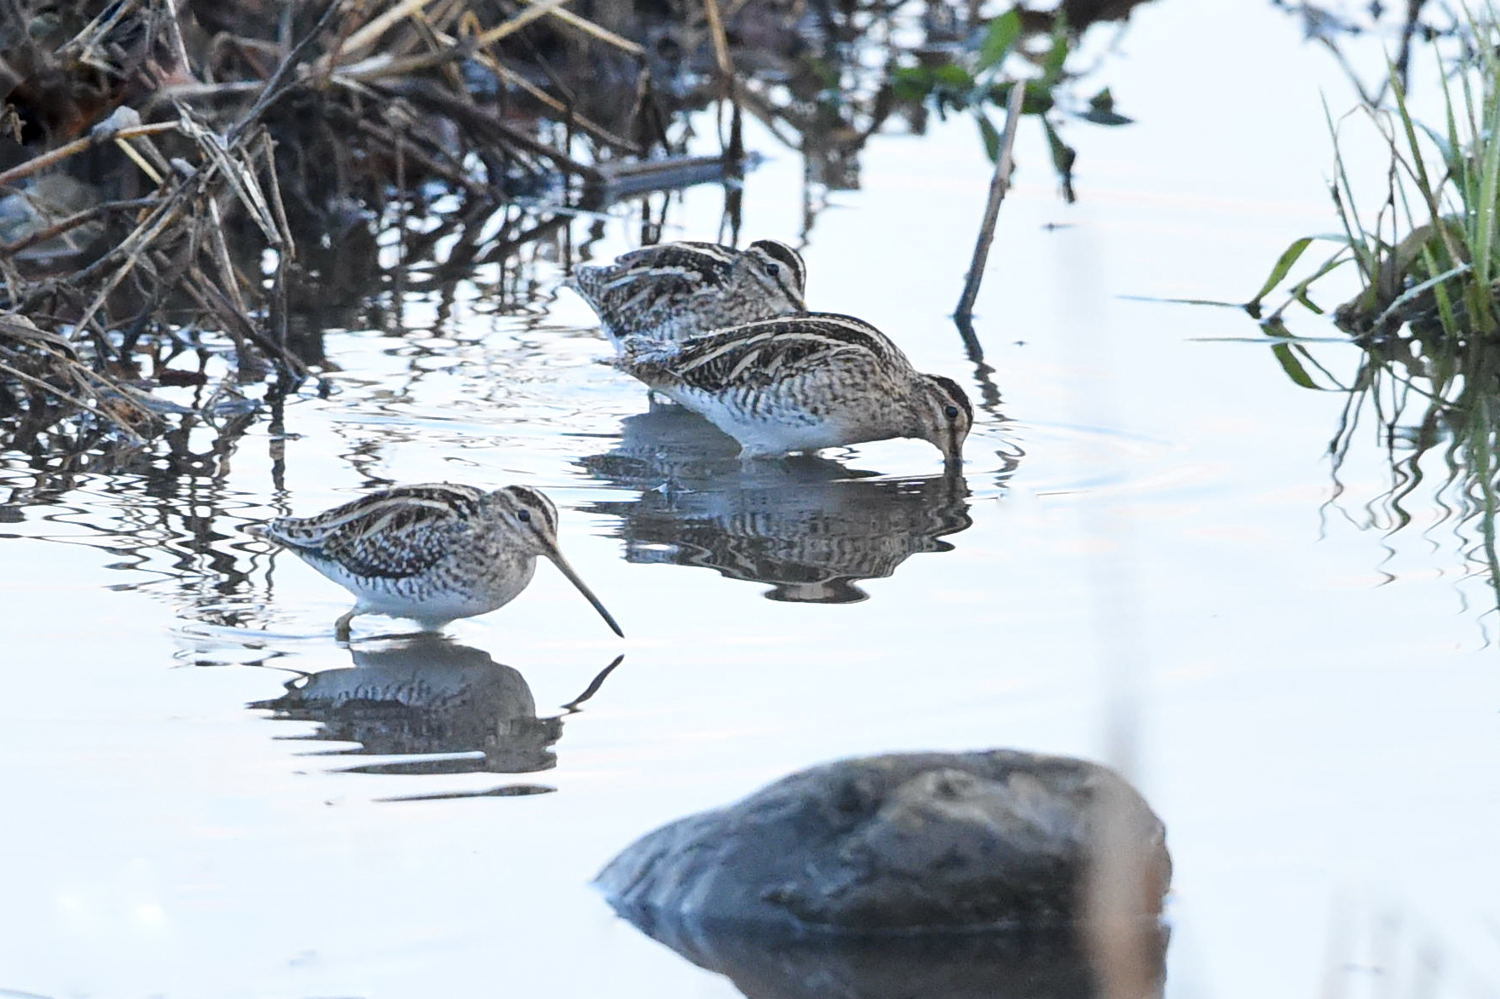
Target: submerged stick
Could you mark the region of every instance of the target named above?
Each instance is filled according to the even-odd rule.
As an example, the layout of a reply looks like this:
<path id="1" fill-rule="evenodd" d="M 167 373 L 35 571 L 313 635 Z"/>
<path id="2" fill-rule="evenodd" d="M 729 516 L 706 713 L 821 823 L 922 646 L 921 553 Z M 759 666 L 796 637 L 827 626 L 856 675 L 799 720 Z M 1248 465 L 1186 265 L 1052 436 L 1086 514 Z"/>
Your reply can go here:
<path id="1" fill-rule="evenodd" d="M 954 318 L 962 330 L 968 328 L 994 234 L 1000 205 L 1008 190 L 1014 142 L 1025 92 L 1024 82 L 1018 80 L 1013 83 L 1007 105 L 1007 115 L 995 169 L 991 182 L 985 211 L 965 284 Z M 972 338 L 972 329 L 967 329 L 966 341 Z M 978 345 L 970 344 L 971 353 Z"/>

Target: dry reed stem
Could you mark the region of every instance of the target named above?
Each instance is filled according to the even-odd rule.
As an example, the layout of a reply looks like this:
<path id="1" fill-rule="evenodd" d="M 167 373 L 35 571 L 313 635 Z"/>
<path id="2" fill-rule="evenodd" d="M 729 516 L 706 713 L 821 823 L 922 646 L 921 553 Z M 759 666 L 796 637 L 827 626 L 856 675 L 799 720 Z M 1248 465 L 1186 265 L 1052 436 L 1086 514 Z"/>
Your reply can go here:
<path id="1" fill-rule="evenodd" d="M 0 174 L 0 186 L 5 186 L 97 145 L 117 139 L 125 139 L 176 130 L 179 126 L 175 121 L 134 126 L 85 136 L 41 154 Z"/>
<path id="2" fill-rule="evenodd" d="M 496 27 L 477 35 L 473 40 L 477 46 L 488 46 L 504 38 L 530 23 L 556 11 L 571 0 L 536 0 L 533 4 L 517 15 Z"/>
<path id="3" fill-rule="evenodd" d="M 599 169 L 583 163 L 513 127 L 493 112 L 456 97 L 422 81 L 413 81 L 400 89 L 378 88 L 380 92 L 395 96 L 404 96 L 415 103 L 424 105 L 450 118 L 456 123 L 481 132 L 489 132 L 502 138 L 513 146 L 552 161 L 563 172 L 577 175 L 590 182 L 597 183 L 603 179 Z"/>
<path id="4" fill-rule="evenodd" d="M 395 24 L 427 6 L 435 0 L 402 0 L 397 5 L 379 15 L 359 29 L 355 31 L 322 58 L 319 63 L 320 71 L 325 73 L 345 56 L 357 53 L 370 45 Z"/>
<path id="5" fill-rule="evenodd" d="M 70 405 L 83 410 L 116 427 L 132 437 L 136 443 L 142 442 L 140 436 L 123 421 L 97 408 L 86 401 L 75 396 L 40 378 L 31 375 L 0 361 L 0 372 L 39 389 Z"/>
<path id="6" fill-rule="evenodd" d="M 704 8 L 713 45 L 721 92 L 725 92 L 731 87 L 734 76 L 734 69 L 729 50 L 727 38 L 717 0 L 703 0 Z"/>
<path id="7" fill-rule="evenodd" d="M 36 244 L 57 237 L 98 218 L 117 211 L 126 211 L 149 207 L 157 202 L 153 197 L 101 203 L 66 217 L 46 227 L 33 232 L 10 243 L 0 244 L 0 256 L 12 256 Z"/>
<path id="8" fill-rule="evenodd" d="M 571 114 L 571 120 L 574 125 L 594 138 L 620 151 L 633 155 L 644 155 L 644 151 L 639 145 L 617 135 L 553 97 L 521 75 L 509 69 L 496 57 L 481 51 L 474 51 L 471 56 L 505 82 L 517 87 L 553 111 L 565 115 Z M 461 43 L 452 36 L 441 31 L 435 31 L 435 37 L 442 43 L 455 46 Z"/>
<path id="9" fill-rule="evenodd" d="M 163 182 L 163 176 L 151 163 L 126 140 L 116 137 L 114 143 L 155 185 L 160 186 Z"/>
<path id="10" fill-rule="evenodd" d="M 340 68 L 330 75 L 336 81 L 366 82 L 391 78 L 408 76 L 420 71 L 453 63 L 465 57 L 466 53 L 461 48 L 455 47 L 439 51 L 398 57 L 383 53 Z"/>
<path id="11" fill-rule="evenodd" d="M 964 288 L 954 318 L 962 325 L 968 324 L 982 279 L 990 247 L 993 240 L 1000 206 L 1008 190 L 1013 156 L 1013 147 L 1025 92 L 1025 82 L 1018 80 L 1013 82 L 1007 105 L 1007 115 L 995 168 L 990 185 L 985 211 Z"/>
<path id="12" fill-rule="evenodd" d="M 11 345 L 24 346 L 28 344 L 38 349 L 40 357 L 48 362 L 53 372 L 71 382 L 74 390 L 94 397 L 97 393 L 90 383 L 96 383 L 106 390 L 117 391 L 121 388 L 115 381 L 93 371 L 79 361 L 72 345 L 63 337 L 40 329 L 23 315 L 0 313 L 0 352 L 8 353 L 12 360 L 21 360 L 15 352 L 4 349 Z M 67 404 L 83 410 L 116 427 L 137 443 L 143 442 L 132 426 L 121 419 L 100 409 L 84 398 L 48 381 L 0 360 L 0 372 L 42 391 Z M 138 417 L 143 421 L 151 415 L 141 407 L 132 403 Z"/>
<path id="13" fill-rule="evenodd" d="M 600 41 L 638 58 L 643 57 L 646 51 L 643 47 L 565 9 L 560 8 L 549 12 L 554 18 Z M 527 2 L 538 2 L 538 0 L 527 0 Z"/>

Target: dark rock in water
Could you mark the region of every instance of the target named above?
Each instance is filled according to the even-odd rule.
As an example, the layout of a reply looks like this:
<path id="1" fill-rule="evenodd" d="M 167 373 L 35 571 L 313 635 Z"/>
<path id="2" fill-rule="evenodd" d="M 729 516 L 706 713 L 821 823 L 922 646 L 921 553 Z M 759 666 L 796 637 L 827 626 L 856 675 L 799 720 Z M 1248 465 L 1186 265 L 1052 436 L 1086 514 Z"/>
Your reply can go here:
<path id="1" fill-rule="evenodd" d="M 1006 930 L 936 935 L 856 936 L 821 934 L 775 939 L 761 935 L 695 926 L 675 920 L 640 926 L 643 931 L 700 967 L 725 975 L 748 999 L 1001 999 L 1161 999 L 1168 932 L 1154 920 L 1138 920 L 1128 927 L 1124 947 L 1129 959 L 1112 967 L 1085 935 L 1068 926 L 1037 930 Z"/>
<path id="2" fill-rule="evenodd" d="M 971 753 L 896 754 L 837 762 L 792 775 L 729 807 L 681 819 L 638 840 L 606 866 L 596 881 L 618 912 L 640 925 L 665 920 L 794 931 L 813 928 L 851 933 L 969 930 L 990 927 L 1064 924 L 1107 906 L 1112 915 L 1157 916 L 1172 873 L 1161 823 L 1137 792 L 1108 768 L 1075 759 L 997 750 Z"/>

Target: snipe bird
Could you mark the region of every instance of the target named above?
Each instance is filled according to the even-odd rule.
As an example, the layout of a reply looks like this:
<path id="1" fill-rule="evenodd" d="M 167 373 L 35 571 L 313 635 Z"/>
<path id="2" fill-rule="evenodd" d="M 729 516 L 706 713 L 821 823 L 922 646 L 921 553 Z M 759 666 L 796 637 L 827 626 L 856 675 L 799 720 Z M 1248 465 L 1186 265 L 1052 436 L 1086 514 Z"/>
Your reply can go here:
<path id="1" fill-rule="evenodd" d="M 763 238 L 740 250 L 705 242 L 684 241 L 657 245 L 626 253 L 607 266 L 576 266 L 569 282 L 599 316 L 603 332 L 618 349 L 622 338 L 631 335 L 670 342 L 688 339 L 720 328 L 804 312 L 805 266 L 798 252 L 783 242 Z"/>
<path id="2" fill-rule="evenodd" d="M 250 528 L 250 533 L 291 550 L 316 570 L 355 594 L 356 605 L 336 621 L 336 637 L 347 642 L 353 617 L 370 612 L 418 620 L 426 628 L 437 628 L 455 619 L 487 613 L 512 601 L 532 580 L 538 555 L 551 559 L 619 636 L 624 637 L 618 624 L 565 560 L 557 545 L 557 508 L 544 494 L 524 486 L 511 486 L 492 491 L 461 485 L 441 483 L 399 486 L 381 490 L 311 517 L 283 517 Z"/>
<path id="3" fill-rule="evenodd" d="M 850 316 L 814 312 L 805 316 L 765 320 L 720 330 L 680 343 L 661 343 L 636 336 L 623 340 L 622 353 L 613 363 L 659 393 L 702 416 L 741 442 L 741 458 L 757 458 L 897 437 L 924 439 L 937 446 L 951 466 L 960 462 L 961 448 L 973 422 L 973 409 L 963 390 L 950 378 L 916 372 L 902 351 L 874 326 Z"/>

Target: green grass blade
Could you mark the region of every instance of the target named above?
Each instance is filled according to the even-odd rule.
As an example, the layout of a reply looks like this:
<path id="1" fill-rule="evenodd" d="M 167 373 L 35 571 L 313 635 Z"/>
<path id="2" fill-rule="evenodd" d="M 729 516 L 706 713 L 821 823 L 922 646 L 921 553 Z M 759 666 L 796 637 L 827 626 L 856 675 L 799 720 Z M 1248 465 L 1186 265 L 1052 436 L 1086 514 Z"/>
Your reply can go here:
<path id="1" fill-rule="evenodd" d="M 1298 238 L 1281 254 L 1266 280 L 1255 295 L 1245 304 L 1245 308 L 1253 313 L 1257 310 L 1265 296 L 1281 283 L 1291 269 L 1313 241 L 1313 236 Z"/>
<path id="2" fill-rule="evenodd" d="M 1297 359 L 1288 345 L 1284 343 L 1277 343 L 1272 346 L 1272 352 L 1283 370 L 1294 383 L 1300 387 L 1315 390 L 1323 390 L 1321 386 L 1308 375 L 1305 369 Z"/>

